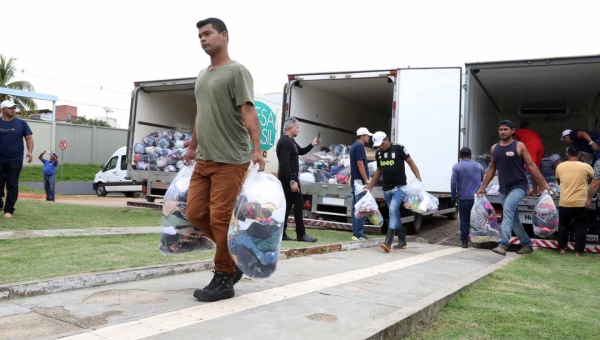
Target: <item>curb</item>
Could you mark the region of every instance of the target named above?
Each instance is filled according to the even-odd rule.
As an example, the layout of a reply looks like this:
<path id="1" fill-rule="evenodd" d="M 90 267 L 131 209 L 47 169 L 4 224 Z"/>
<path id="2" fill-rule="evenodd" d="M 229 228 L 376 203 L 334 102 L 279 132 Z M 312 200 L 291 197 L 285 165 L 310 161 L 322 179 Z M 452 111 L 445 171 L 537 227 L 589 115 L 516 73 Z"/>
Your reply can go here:
<path id="1" fill-rule="evenodd" d="M 404 338 L 433 320 L 447 303 L 455 297 L 474 286 L 493 272 L 519 257 L 517 256 L 512 256 L 504 259 L 491 266 L 457 281 L 451 285 L 422 299 L 410 307 L 404 308 L 390 314 L 355 333 L 350 339 L 381 340 L 391 340 Z"/>
<path id="2" fill-rule="evenodd" d="M 213 259 L 199 262 L 184 262 L 165 265 L 149 266 L 85 274 L 65 276 L 54 278 L 0 285 L 0 301 L 17 299 L 99 286 L 118 283 L 122 283 L 173 275 L 204 271 L 213 269 Z M 304 248 L 284 250 L 280 252 L 279 259 L 288 259 L 292 258 L 332 252 L 353 250 L 377 246 L 382 239 L 370 239 L 366 241 L 355 241 Z"/>

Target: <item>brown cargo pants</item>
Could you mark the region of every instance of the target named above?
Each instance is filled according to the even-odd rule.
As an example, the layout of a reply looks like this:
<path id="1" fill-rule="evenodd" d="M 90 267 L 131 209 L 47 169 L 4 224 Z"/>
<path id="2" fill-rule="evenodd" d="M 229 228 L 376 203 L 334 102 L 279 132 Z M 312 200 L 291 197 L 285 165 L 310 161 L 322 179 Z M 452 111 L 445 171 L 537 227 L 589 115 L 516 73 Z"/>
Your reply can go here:
<path id="1" fill-rule="evenodd" d="M 187 219 L 198 229 L 216 243 L 216 254 L 214 259 L 215 269 L 229 275 L 234 275 L 236 268 L 235 263 L 228 251 L 227 237 L 229 225 L 233 210 L 249 167 L 249 162 L 244 164 L 228 164 L 209 161 L 197 160 L 190 182 L 186 212 Z"/>

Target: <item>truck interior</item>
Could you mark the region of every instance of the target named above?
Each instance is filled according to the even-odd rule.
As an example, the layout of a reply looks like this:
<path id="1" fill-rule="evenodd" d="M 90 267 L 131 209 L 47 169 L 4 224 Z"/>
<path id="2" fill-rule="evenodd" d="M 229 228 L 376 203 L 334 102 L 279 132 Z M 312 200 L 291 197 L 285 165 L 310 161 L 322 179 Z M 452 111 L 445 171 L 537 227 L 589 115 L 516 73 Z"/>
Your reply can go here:
<path id="1" fill-rule="evenodd" d="M 307 145 L 321 132 L 321 146 L 327 146 L 340 143 L 350 145 L 356 140 L 356 130 L 362 126 L 367 127 L 372 133 L 379 130 L 389 132 L 391 127 L 394 86 L 385 75 L 389 71 L 382 71 L 383 77 L 327 79 L 315 80 L 299 80 L 295 82 L 291 92 L 291 96 L 290 115 L 298 119 L 301 123 L 301 131 L 297 139 L 298 143 L 302 146 Z"/>
<path id="2" fill-rule="evenodd" d="M 600 112 L 600 61 L 586 60 L 574 58 L 571 62 L 566 58 L 552 60 L 497 63 L 467 64 L 468 92 L 466 116 L 468 120 L 465 125 L 468 132 L 468 145 L 472 150 L 474 156 L 489 153 L 491 145 L 498 141 L 498 125 L 501 120 L 506 119 L 512 120 L 518 128 L 521 121 L 528 121 L 531 129 L 537 132 L 542 138 L 545 149 L 545 157 L 554 154 L 564 155 L 567 145 L 561 141 L 562 130 L 570 129 L 598 131 Z"/>

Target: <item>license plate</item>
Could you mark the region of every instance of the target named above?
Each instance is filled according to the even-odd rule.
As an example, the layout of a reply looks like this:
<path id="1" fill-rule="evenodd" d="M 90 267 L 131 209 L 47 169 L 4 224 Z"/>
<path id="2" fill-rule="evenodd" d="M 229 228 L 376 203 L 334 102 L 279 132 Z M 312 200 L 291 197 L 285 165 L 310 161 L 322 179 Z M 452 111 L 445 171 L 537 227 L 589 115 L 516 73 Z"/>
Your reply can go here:
<path id="1" fill-rule="evenodd" d="M 154 182 L 152 185 L 153 188 L 160 189 L 168 189 L 169 185 L 168 183 L 162 182 Z"/>
<path id="2" fill-rule="evenodd" d="M 532 213 L 530 212 L 519 212 L 519 217 L 522 224 L 532 224 Z"/>
<path id="3" fill-rule="evenodd" d="M 322 201 L 324 205 L 331 205 L 344 206 L 345 204 L 345 200 L 340 198 L 337 198 L 323 197 Z"/>

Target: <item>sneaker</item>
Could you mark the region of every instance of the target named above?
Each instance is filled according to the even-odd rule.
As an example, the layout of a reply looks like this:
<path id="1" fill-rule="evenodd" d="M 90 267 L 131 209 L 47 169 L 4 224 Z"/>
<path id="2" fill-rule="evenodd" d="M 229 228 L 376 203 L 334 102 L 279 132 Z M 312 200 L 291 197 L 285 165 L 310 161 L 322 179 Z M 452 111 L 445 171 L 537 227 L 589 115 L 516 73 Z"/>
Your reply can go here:
<path id="1" fill-rule="evenodd" d="M 506 249 L 500 246 L 495 247 L 497 248 L 492 249 L 492 251 L 500 255 L 505 256 L 506 256 Z"/>
<path id="2" fill-rule="evenodd" d="M 195 290 L 194 297 L 200 301 L 207 302 L 213 302 L 234 297 L 235 294 L 233 284 L 234 286 L 234 277 L 224 274 L 223 272 L 215 271 L 214 276 L 210 283 L 204 288 Z"/>
<path id="3" fill-rule="evenodd" d="M 357 239 L 360 241 L 364 241 L 369 239 L 365 236 L 360 237 Z"/>
<path id="4" fill-rule="evenodd" d="M 468 243 L 466 242 L 464 242 L 461 244 L 461 248 L 463 248 L 467 249 L 468 247 Z"/>
<path id="5" fill-rule="evenodd" d="M 359 238 L 355 236 L 352 236 L 351 240 L 354 241 L 359 241 Z"/>
<path id="6" fill-rule="evenodd" d="M 297 238 L 297 242 L 309 242 L 313 243 L 317 241 L 317 238 L 312 237 L 306 234 Z"/>
<path id="7" fill-rule="evenodd" d="M 522 255 L 530 254 L 534 252 L 533 248 L 530 244 L 529 246 L 523 246 L 518 252 L 517 250 L 517 254 Z"/>
<path id="8" fill-rule="evenodd" d="M 282 241 L 295 241 L 292 239 L 284 232 L 282 236 Z"/>

